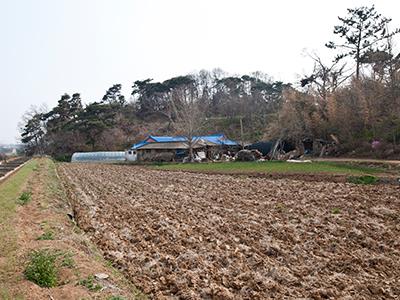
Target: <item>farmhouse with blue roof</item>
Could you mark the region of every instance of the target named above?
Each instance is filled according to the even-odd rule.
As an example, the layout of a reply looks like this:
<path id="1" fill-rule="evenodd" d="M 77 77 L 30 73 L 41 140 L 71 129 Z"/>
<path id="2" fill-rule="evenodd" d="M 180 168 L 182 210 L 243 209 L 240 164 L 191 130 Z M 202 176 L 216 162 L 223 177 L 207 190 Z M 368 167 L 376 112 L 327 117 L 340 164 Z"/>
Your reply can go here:
<path id="1" fill-rule="evenodd" d="M 133 145 L 129 150 L 127 156 L 127 160 L 150 161 L 169 161 L 180 160 L 188 155 L 189 145 L 187 138 L 182 136 L 156 136 L 150 135 L 145 139 Z M 201 158 L 210 158 L 218 152 L 232 150 L 239 147 L 239 144 L 235 141 L 229 139 L 223 134 L 211 134 L 213 135 L 194 136 L 192 142 L 192 147 L 195 153 Z"/>

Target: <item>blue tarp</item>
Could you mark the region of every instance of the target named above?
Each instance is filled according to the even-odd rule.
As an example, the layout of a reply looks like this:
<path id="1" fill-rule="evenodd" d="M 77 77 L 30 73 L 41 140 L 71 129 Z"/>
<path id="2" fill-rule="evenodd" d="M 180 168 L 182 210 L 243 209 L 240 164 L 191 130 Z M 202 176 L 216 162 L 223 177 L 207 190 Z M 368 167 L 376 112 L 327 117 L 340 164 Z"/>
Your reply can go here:
<path id="1" fill-rule="evenodd" d="M 154 136 L 150 135 L 144 140 L 138 143 L 134 144 L 131 148 L 133 150 L 141 148 L 143 146 L 153 142 L 154 141 L 158 143 L 179 142 L 185 142 L 187 138 L 180 136 Z M 238 143 L 232 140 L 226 138 L 224 134 L 215 134 L 211 135 L 201 136 L 196 136 L 192 139 L 195 140 L 202 139 L 207 141 L 218 145 L 235 146 L 239 145 Z"/>

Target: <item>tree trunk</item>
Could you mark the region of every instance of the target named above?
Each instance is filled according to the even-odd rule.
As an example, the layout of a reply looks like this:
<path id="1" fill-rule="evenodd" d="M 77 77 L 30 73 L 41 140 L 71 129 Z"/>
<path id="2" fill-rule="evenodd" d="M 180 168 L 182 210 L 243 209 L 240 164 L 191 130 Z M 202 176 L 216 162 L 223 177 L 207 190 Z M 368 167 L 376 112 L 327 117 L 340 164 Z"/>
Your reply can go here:
<path id="1" fill-rule="evenodd" d="M 359 79 L 359 71 L 360 65 L 359 58 L 357 58 L 356 65 L 356 76 L 357 82 Z"/>
<path id="2" fill-rule="evenodd" d="M 362 32 L 362 25 L 360 25 L 359 33 L 358 38 L 357 46 L 356 59 L 356 77 L 357 81 L 359 80 L 359 76 L 360 70 L 359 72 L 360 66 L 360 50 L 361 46 Z"/>
<path id="3" fill-rule="evenodd" d="M 243 125 L 242 116 L 240 116 L 240 127 L 241 143 L 241 148 L 244 149 L 243 134 Z"/>
<path id="4" fill-rule="evenodd" d="M 192 143 L 190 143 L 189 150 L 189 161 L 191 162 L 195 161 L 193 159 L 193 148 Z"/>

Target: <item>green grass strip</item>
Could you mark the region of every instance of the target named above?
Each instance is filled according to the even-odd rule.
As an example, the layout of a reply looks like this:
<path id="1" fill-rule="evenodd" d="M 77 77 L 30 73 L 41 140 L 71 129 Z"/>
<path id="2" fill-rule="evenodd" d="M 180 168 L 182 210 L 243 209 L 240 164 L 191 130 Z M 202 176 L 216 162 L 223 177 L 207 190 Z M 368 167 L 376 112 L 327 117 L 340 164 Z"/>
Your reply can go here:
<path id="1" fill-rule="evenodd" d="M 22 188 L 28 177 L 36 166 L 37 164 L 36 160 L 31 160 L 26 164 L 19 170 L 14 174 L 5 180 L 4 182 L 0 183 L 0 225 L 7 223 L 11 217 L 15 214 L 16 205 L 16 201 L 19 197 L 21 192 L 22 192 Z"/>
<path id="2" fill-rule="evenodd" d="M 280 161 L 268 161 L 264 162 L 231 162 L 209 163 L 172 164 L 163 164 L 152 167 L 157 169 L 178 170 L 184 170 L 204 172 L 209 172 L 256 173 L 296 173 L 300 174 L 304 173 L 309 174 L 327 173 L 332 174 L 357 175 L 373 174 L 382 173 L 384 170 L 376 168 L 366 167 L 340 163 L 327 162 L 295 163 Z"/>
<path id="3" fill-rule="evenodd" d="M 0 183 L 0 257 L 5 258 L 5 263 L 0 266 L 0 296 L 4 299 L 8 299 L 7 295 L 7 291 L 2 285 L 2 283 L 7 283 L 15 268 L 17 263 L 13 254 L 17 247 L 16 234 L 14 227 L 13 219 L 16 213 L 17 201 L 30 175 L 38 164 L 34 159 L 28 162 L 14 174 L 9 177 L 4 181 Z"/>

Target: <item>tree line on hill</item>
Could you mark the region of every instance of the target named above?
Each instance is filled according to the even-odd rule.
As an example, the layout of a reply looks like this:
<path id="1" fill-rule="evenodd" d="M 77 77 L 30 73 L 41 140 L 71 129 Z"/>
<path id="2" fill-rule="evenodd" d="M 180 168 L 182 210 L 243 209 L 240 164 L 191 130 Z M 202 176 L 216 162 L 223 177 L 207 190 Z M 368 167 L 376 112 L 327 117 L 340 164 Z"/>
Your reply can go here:
<path id="1" fill-rule="evenodd" d="M 329 42 L 325 45 L 337 54 L 332 63 L 325 63 L 318 55 L 311 55 L 314 65 L 313 73 L 304 77 L 297 86 L 273 80 L 259 71 L 248 75 L 230 75 L 218 69 L 171 78 L 162 82 L 155 82 L 150 79 L 134 81 L 129 99 L 122 95 L 120 83 L 110 87 L 101 100 L 84 105 L 79 93 L 62 95 L 56 106 L 50 110 L 33 109 L 24 116 L 21 135 L 28 154 L 45 153 L 62 159 L 77 151 L 116 150 L 125 149 L 148 134 L 163 135 L 180 135 L 188 137 L 215 132 L 223 132 L 231 138 L 249 142 L 262 140 L 285 139 L 299 145 L 306 138 L 311 139 L 336 140 L 342 153 L 356 151 L 359 155 L 373 152 L 380 155 L 393 156 L 400 154 L 400 55 L 393 52 L 393 38 L 400 30 L 389 31 L 388 25 L 391 20 L 380 15 L 373 6 L 348 9 L 346 17 L 339 17 L 339 24 L 333 29 L 337 42 Z"/>
<path id="2" fill-rule="evenodd" d="M 274 118 L 282 101 L 283 90 L 290 86 L 279 82 L 271 81 L 266 75 L 259 73 L 241 76 L 228 76 L 221 70 L 202 71 L 197 74 L 175 77 L 162 82 L 154 82 L 150 79 L 134 82 L 129 102 L 121 93 L 121 85 L 117 84 L 108 89 L 101 100 L 83 106 L 80 93 L 62 95 L 57 105 L 49 111 L 38 109 L 29 112 L 24 119 L 21 138 L 29 153 L 45 153 L 55 156 L 68 156 L 77 151 L 116 150 L 125 149 L 148 134 L 163 135 L 182 135 L 207 133 L 224 131 L 233 138 L 239 138 L 240 124 L 239 117 L 243 119 L 245 128 L 246 140 L 255 140 L 263 138 L 264 130 Z"/>

